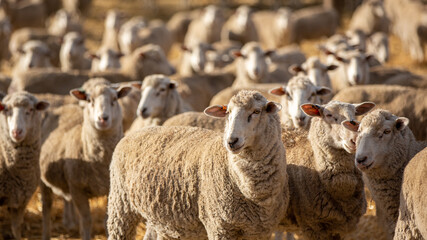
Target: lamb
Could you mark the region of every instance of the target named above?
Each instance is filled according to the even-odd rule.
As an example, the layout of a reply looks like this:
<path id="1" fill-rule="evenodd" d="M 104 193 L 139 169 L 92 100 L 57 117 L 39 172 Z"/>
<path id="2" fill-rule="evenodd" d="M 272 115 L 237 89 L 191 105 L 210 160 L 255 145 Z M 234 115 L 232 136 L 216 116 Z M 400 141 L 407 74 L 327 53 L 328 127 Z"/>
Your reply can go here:
<path id="1" fill-rule="evenodd" d="M 119 51 L 120 50 L 118 37 L 119 39 L 119 34 L 120 28 L 122 24 L 122 20 L 123 16 L 122 15 L 119 11 L 115 10 L 109 10 L 107 13 L 105 21 L 105 27 L 102 39 L 102 41 L 100 49 L 110 49 L 115 51 Z"/>
<path id="2" fill-rule="evenodd" d="M 61 119 L 69 119 L 65 121 L 59 121 L 59 126 L 50 133 L 47 137 L 41 149 L 40 162 L 41 178 L 42 182 L 41 188 L 43 207 L 43 239 L 50 239 L 50 215 L 52 204 L 52 193 L 59 195 L 65 199 L 70 206 L 74 205 L 79 213 L 82 239 L 90 240 L 91 220 L 89 202 L 89 198 L 106 195 L 109 188 L 109 165 L 114 147 L 123 136 L 121 111 L 117 100 L 127 95 L 131 89 L 130 87 L 122 87 L 116 91 L 107 85 L 99 84 L 89 92 L 77 89 L 70 91 L 71 95 L 84 102 L 83 112 L 77 105 L 68 105 L 55 110 L 54 114 L 59 114 Z M 59 141 L 65 137 L 71 141 Z M 72 222 L 68 222 L 68 227 L 72 227 Z"/>
<path id="3" fill-rule="evenodd" d="M 47 30 L 50 35 L 55 36 L 64 37 L 67 33 L 71 32 L 75 32 L 82 33 L 83 31 L 82 26 L 79 15 L 70 13 L 64 10 L 64 9 L 60 9 L 62 10 L 57 11 L 53 17 L 48 21 L 48 25 Z"/>
<path id="4" fill-rule="evenodd" d="M 427 148 L 423 150 L 413 157 L 406 167 L 404 173 L 400 201 L 399 217 L 396 226 L 395 235 L 394 240 L 414 239 L 427 239 L 426 218 L 425 213 L 427 204 L 425 196 L 426 184 L 424 180 L 427 172 L 426 164 L 427 154 Z"/>
<path id="5" fill-rule="evenodd" d="M 110 70 L 119 70 L 121 67 L 120 58 L 123 57 L 123 54 L 112 49 L 107 48 L 103 48 L 99 49 L 96 55 L 92 55 L 92 60 L 91 71 L 94 72 L 102 72 Z"/>
<path id="6" fill-rule="evenodd" d="M 146 20 L 141 17 L 133 17 L 122 25 L 119 32 L 118 39 L 119 46 L 121 51 L 126 55 L 128 55 L 132 53 L 134 49 L 138 48 L 139 47 L 143 45 L 139 42 L 138 34 L 140 30 L 146 27 L 147 25 Z"/>
<path id="7" fill-rule="evenodd" d="M 242 91 L 230 100 L 229 106 L 213 106 L 206 109 L 204 113 L 216 117 L 228 117 L 224 134 L 200 128 L 176 127 L 150 127 L 127 136 L 118 144 L 114 152 L 110 168 L 111 185 L 108 203 L 108 225 L 109 239 L 133 239 L 139 221 L 145 221 L 147 228 L 145 239 L 167 238 L 196 239 L 269 239 L 271 232 L 284 214 L 289 199 L 286 166 L 285 150 L 280 138 L 281 131 L 278 113 L 280 108 L 279 104 L 267 101 L 260 93 L 253 91 Z M 148 184 L 135 184 L 142 182 L 151 183 L 151 179 L 157 179 L 154 188 Z M 153 168 L 153 164 L 160 165 L 164 168 Z"/>
<path id="8" fill-rule="evenodd" d="M 300 106 L 307 103 L 320 104 L 322 103 L 320 98 L 325 95 L 330 94 L 331 89 L 324 87 L 320 87 L 313 84 L 308 77 L 304 76 L 295 76 L 289 81 L 287 85 L 277 88 L 271 89 L 270 93 L 274 95 L 281 96 L 281 104 L 284 108 L 281 114 L 281 121 L 287 129 L 290 128 L 309 128 L 310 119 L 302 110 Z"/>
<path id="9" fill-rule="evenodd" d="M 384 33 L 378 32 L 374 34 L 367 40 L 367 52 L 373 55 L 377 59 L 378 59 L 380 63 L 384 64 L 384 63 L 388 62 L 390 53 L 389 52 L 389 43 L 388 36 Z"/>
<path id="10" fill-rule="evenodd" d="M 280 225 L 284 230 L 302 235 L 306 239 L 339 239 L 343 237 L 349 232 L 354 229 L 361 216 L 365 213 L 367 204 L 365 199 L 362 175 L 356 168 L 353 162 L 356 147 L 355 143 L 357 134 L 343 127 L 343 121 L 349 121 L 356 126 L 355 118 L 371 110 L 376 105 L 369 102 L 354 104 L 332 101 L 325 105 L 305 104 L 300 106 L 306 114 L 313 117 L 308 134 L 300 129 L 289 131 L 283 131 L 282 136 L 286 150 L 290 191 L 290 203 L 286 215 L 284 215 Z"/>
<path id="11" fill-rule="evenodd" d="M 191 22 L 188 28 L 188 30 L 184 40 L 184 45 L 189 46 L 193 46 L 200 42 L 208 43 L 212 43 L 220 41 L 221 30 L 225 20 L 221 9 L 213 5 L 209 5 L 202 10 L 202 14 Z"/>
<path id="12" fill-rule="evenodd" d="M 88 70 L 91 68 L 92 60 L 87 55 L 87 49 L 84 43 L 84 37 L 80 33 L 74 32 L 69 32 L 64 37 L 64 42 L 61 47 L 60 53 L 61 71 L 82 70 Z"/>
<path id="13" fill-rule="evenodd" d="M 41 112 L 48 108 L 49 102 L 40 101 L 30 94 L 25 92 L 20 92 L 6 96 L 2 101 L 0 108 L 2 113 L 0 116 L 1 140 L 0 177 L 0 205 L 6 206 L 11 217 L 11 227 L 14 238 L 20 240 L 21 238 L 21 226 L 23 219 L 26 206 L 37 187 L 40 179 L 39 164 L 39 160 L 41 144 Z"/>
<path id="14" fill-rule="evenodd" d="M 427 93 L 427 89 L 416 89 L 408 87 L 399 86 L 377 85 L 367 85 L 365 86 L 356 86 L 344 89 L 334 96 L 334 100 L 350 102 L 373 101 L 381 108 L 389 110 L 397 115 L 407 117 L 410 121 L 408 126 L 412 129 L 417 129 L 414 133 L 415 137 L 419 140 L 427 140 L 427 130 L 425 127 L 427 123 L 426 112 L 427 114 L 427 104 L 425 104 L 425 97 Z"/>
<path id="15" fill-rule="evenodd" d="M 258 41 L 258 35 L 257 30 L 254 23 L 252 19 L 252 12 L 251 8 L 247 5 L 242 5 L 237 8 L 235 13 L 230 17 L 224 25 L 221 31 L 221 41 L 237 41 L 243 45 L 249 42 Z"/>
<path id="16" fill-rule="evenodd" d="M 358 169 L 362 171 L 368 180 L 367 184 L 374 199 L 376 204 L 378 218 L 387 235 L 387 239 L 393 239 L 396 223 L 398 218 L 399 200 L 404 169 L 413 156 L 427 146 L 427 142 L 417 142 L 412 132 L 408 127 L 409 119 L 393 115 L 388 110 L 377 109 L 364 117 L 358 127 L 348 123 L 343 124 L 353 131 L 358 131 L 356 156 L 354 161 Z"/>
<path id="17" fill-rule="evenodd" d="M 134 122 L 129 130 L 130 132 L 135 131 L 147 126 L 152 126 L 161 125 L 169 118 L 175 115 L 185 112 L 190 111 L 191 107 L 184 101 L 182 99 L 177 90 L 177 83 L 162 75 L 150 75 L 145 78 L 142 84 L 134 84 L 134 86 L 141 90 L 141 98 L 136 112 L 139 117 Z"/>
<path id="18" fill-rule="evenodd" d="M 363 4 L 358 7 L 353 14 L 350 22 L 349 29 L 352 30 L 361 30 L 368 36 L 370 36 L 376 32 L 381 32 L 388 33 L 389 27 L 389 21 L 387 17 L 383 2 L 382 0 L 365 0 Z"/>
<path id="19" fill-rule="evenodd" d="M 195 112 L 189 111 L 191 112 L 185 112 L 174 116 L 168 119 L 164 122 L 162 126 L 184 126 L 199 127 L 211 130 L 218 131 L 222 132 L 224 130 L 225 126 L 225 120 L 221 118 L 214 118 L 207 116 L 203 113 L 199 112 Z"/>

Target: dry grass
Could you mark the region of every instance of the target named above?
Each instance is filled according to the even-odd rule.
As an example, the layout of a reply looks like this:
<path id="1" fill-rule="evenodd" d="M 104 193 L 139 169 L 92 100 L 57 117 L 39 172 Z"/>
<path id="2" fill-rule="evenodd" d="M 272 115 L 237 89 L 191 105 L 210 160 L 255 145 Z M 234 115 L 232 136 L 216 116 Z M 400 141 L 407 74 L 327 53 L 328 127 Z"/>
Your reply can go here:
<path id="1" fill-rule="evenodd" d="M 123 12 L 128 16 L 143 15 L 153 19 L 154 16 L 164 18 L 179 9 L 179 1 L 169 0 L 160 0 L 162 6 L 168 6 L 164 9 L 159 9 L 153 12 L 143 8 L 141 1 L 133 0 L 94 0 L 94 5 L 85 21 L 84 29 L 87 37 L 87 43 L 90 50 L 95 51 L 100 44 L 104 28 L 103 21 L 108 10 L 114 8 Z M 41 221 L 41 204 L 39 191 L 37 191 L 30 202 L 25 215 L 23 227 L 23 237 L 27 239 L 40 239 L 42 230 Z M 345 239 L 351 240 L 362 239 L 372 239 L 379 240 L 384 239 L 384 235 L 379 229 L 375 215 L 375 205 L 373 201 L 369 199 L 369 203 L 368 211 L 356 228 L 357 230 Z M 386 65 L 407 68 L 416 73 L 420 74 L 427 75 L 427 63 L 419 64 L 414 63 L 403 49 L 399 39 L 392 35 L 390 42 L 391 44 L 391 61 Z M 103 197 L 90 200 L 93 219 L 93 233 L 94 239 L 106 239 L 105 234 L 104 226 L 107 198 Z M 53 239 L 78 239 L 78 232 L 69 233 L 62 227 L 62 202 L 59 198 L 54 201 L 52 216 L 52 235 Z M 317 45 L 322 41 L 316 41 L 304 41 L 301 46 L 302 50 L 308 55 L 318 55 Z M 0 232 L 5 233 L 10 236 L 10 226 L 8 216 L 6 216 L 4 209 L 0 209 Z M 172 59 L 176 59 L 181 55 L 176 45 L 172 50 L 169 56 Z M 138 239 L 141 239 L 144 234 L 144 229 L 142 225 L 138 230 Z M 209 0 L 197 1 L 198 6 L 214 1 Z M 7 64 L 2 66 L 3 71 L 7 72 L 10 68 Z M 251 4 L 256 1 L 247 0 L 242 2 Z"/>

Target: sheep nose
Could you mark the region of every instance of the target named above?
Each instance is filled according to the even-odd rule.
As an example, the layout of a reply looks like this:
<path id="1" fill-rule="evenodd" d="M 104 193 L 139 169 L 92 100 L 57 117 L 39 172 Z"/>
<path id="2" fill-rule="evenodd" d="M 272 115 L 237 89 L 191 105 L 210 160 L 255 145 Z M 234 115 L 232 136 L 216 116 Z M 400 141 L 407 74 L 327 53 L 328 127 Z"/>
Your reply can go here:
<path id="1" fill-rule="evenodd" d="M 361 164 L 362 163 L 366 161 L 367 160 L 367 156 L 362 156 L 364 157 L 357 157 L 356 159 L 357 163 Z"/>
<path id="2" fill-rule="evenodd" d="M 356 84 L 359 83 L 360 78 L 359 75 L 355 75 L 354 77 L 354 81 Z"/>
<path id="3" fill-rule="evenodd" d="M 103 116 L 98 117 L 100 121 L 104 122 L 108 121 L 109 117 L 110 116 L 105 115 L 101 115 Z"/>
<path id="4" fill-rule="evenodd" d="M 239 141 L 239 138 L 237 138 L 233 137 L 235 138 L 231 138 L 228 140 L 228 144 L 230 148 L 234 148 L 235 144 Z"/>
<path id="5" fill-rule="evenodd" d="M 23 132 L 22 129 L 13 129 L 12 132 L 13 137 L 15 137 L 15 138 L 20 136 L 22 133 Z"/>
<path id="6" fill-rule="evenodd" d="M 259 68 L 255 68 L 254 70 L 254 74 L 257 75 L 259 75 L 259 71 L 260 73 Z"/>
<path id="7" fill-rule="evenodd" d="M 305 122 L 304 121 L 306 118 L 306 116 L 301 116 L 297 119 L 301 122 Z"/>
<path id="8" fill-rule="evenodd" d="M 147 108 L 144 107 L 141 111 L 142 114 L 146 113 L 147 109 Z"/>

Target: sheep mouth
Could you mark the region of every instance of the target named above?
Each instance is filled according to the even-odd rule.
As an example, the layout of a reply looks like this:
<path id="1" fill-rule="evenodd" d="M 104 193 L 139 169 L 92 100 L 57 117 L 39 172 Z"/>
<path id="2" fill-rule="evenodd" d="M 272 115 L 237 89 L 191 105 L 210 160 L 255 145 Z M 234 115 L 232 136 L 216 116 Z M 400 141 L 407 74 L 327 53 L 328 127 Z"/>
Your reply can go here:
<path id="1" fill-rule="evenodd" d="M 234 148 L 229 148 L 232 153 L 235 154 L 239 153 L 242 149 L 243 149 L 244 145 L 243 143 L 242 145 L 233 147 Z"/>
<path id="2" fill-rule="evenodd" d="M 373 166 L 374 162 L 371 162 L 371 163 L 367 165 L 361 164 L 357 164 L 358 169 L 362 171 L 365 171 L 369 169 Z"/>

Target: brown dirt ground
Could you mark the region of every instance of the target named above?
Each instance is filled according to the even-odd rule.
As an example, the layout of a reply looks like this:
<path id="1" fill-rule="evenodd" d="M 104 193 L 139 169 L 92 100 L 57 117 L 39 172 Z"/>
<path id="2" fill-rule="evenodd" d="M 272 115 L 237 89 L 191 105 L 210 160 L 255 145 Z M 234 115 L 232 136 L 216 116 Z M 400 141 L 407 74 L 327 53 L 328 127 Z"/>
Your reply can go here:
<path id="1" fill-rule="evenodd" d="M 160 0 L 161 8 L 156 11 L 152 11 L 144 10 L 141 1 L 135 0 L 94 0 L 94 5 L 85 21 L 84 29 L 87 37 L 87 46 L 94 52 L 101 41 L 103 29 L 103 20 L 108 9 L 115 8 L 124 12 L 127 16 L 142 15 L 146 16 L 150 18 L 156 17 L 165 18 L 179 9 L 179 1 L 169 0 Z M 25 214 L 22 233 L 24 239 L 40 239 L 42 230 L 41 221 L 41 198 L 40 193 L 37 189 L 28 206 Z M 368 200 L 368 211 L 357 226 L 355 232 L 350 234 L 346 239 L 351 240 L 367 239 L 380 240 L 385 239 L 382 231 L 378 226 L 375 214 L 375 204 L 372 200 Z M 391 45 L 391 61 L 386 65 L 407 68 L 416 73 L 420 74 L 427 75 L 427 63 L 418 64 L 413 62 L 397 37 L 392 36 L 390 41 Z M 90 200 L 93 219 L 93 239 L 106 239 L 105 234 L 104 226 L 107 198 L 102 197 Z M 79 239 L 77 232 L 68 233 L 62 225 L 62 213 L 63 203 L 58 197 L 54 202 L 52 213 L 52 239 Z M 5 209 L 0 209 L 0 232 L 8 237 L 11 236 L 10 225 L 8 217 L 5 213 Z M 318 55 L 317 45 L 321 40 L 314 41 L 304 41 L 301 45 L 302 50 L 308 55 Z M 177 59 L 180 53 L 178 45 L 174 47 L 169 55 L 170 59 Z M 141 239 L 145 233 L 143 224 L 138 228 L 138 234 L 137 239 Z M 216 2 L 211 0 L 197 1 L 197 5 L 204 5 L 211 2 Z M 10 69 L 7 65 L 2 67 L 6 73 Z M 255 1 L 246 0 L 241 2 L 250 4 Z M 349 21 L 347 20 L 344 25 Z"/>

